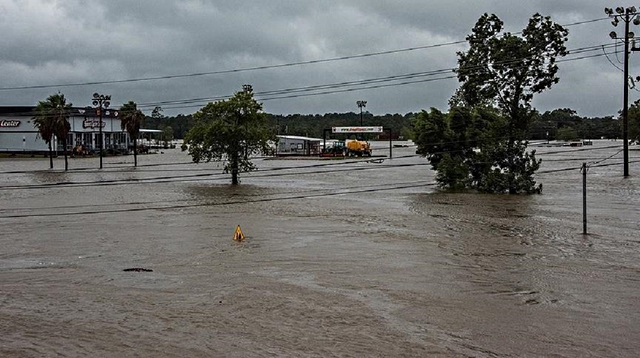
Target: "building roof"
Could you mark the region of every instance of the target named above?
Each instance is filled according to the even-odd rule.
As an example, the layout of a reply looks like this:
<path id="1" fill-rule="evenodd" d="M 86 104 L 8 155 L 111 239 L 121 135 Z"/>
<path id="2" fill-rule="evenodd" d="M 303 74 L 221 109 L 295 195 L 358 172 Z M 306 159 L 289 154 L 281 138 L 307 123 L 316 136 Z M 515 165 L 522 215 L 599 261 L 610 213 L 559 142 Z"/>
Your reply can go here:
<path id="1" fill-rule="evenodd" d="M 286 135 L 277 135 L 278 138 L 288 139 L 295 140 L 314 141 L 321 141 L 324 139 L 318 138 L 306 137 L 302 136 Z"/>
<path id="2" fill-rule="evenodd" d="M 35 115 L 35 106 L 0 106 L 0 115 L 5 116 L 27 116 L 31 117 Z"/>
<path id="3" fill-rule="evenodd" d="M 35 106 L 0 106 L 0 115 L 5 116 L 27 116 L 32 117 L 36 115 Z M 88 116 L 97 117 L 96 108 L 92 107 L 72 107 L 70 112 L 70 116 Z M 108 108 L 104 110 L 103 117 L 117 117 L 119 110 L 116 108 L 112 109 Z"/>

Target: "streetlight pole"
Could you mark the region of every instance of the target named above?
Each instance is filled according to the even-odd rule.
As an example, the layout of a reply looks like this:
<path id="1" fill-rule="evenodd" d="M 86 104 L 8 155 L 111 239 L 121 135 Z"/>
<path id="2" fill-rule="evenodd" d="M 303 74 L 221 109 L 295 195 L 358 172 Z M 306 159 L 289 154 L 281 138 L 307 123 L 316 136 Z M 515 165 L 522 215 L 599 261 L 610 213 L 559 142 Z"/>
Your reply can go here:
<path id="1" fill-rule="evenodd" d="M 367 101 L 359 100 L 356 103 L 360 110 L 360 126 L 364 125 L 363 124 L 363 108 L 366 107 Z"/>
<path id="2" fill-rule="evenodd" d="M 629 79 L 629 65 L 628 63 L 630 51 L 629 46 L 629 40 L 634 38 L 634 33 L 629 31 L 630 22 L 632 21 L 634 25 L 640 25 L 640 19 L 635 7 L 633 6 L 628 8 L 618 7 L 614 10 L 611 8 L 605 8 L 605 12 L 612 20 L 613 26 L 617 26 L 621 19 L 624 23 L 624 66 L 623 109 L 622 113 L 623 121 L 623 167 L 624 177 L 628 177 L 629 175 L 628 131 L 628 93 L 629 87 L 628 83 Z M 615 31 L 612 31 L 609 35 L 614 40 L 619 39 Z M 640 50 L 633 45 L 631 51 Z"/>
<path id="3" fill-rule="evenodd" d="M 103 167 L 103 141 L 104 143 L 103 134 L 103 129 L 102 131 L 103 123 L 103 110 L 109 107 L 110 103 L 111 97 L 110 95 L 101 95 L 97 93 L 94 93 L 92 102 L 96 109 L 99 119 L 99 147 L 100 165 L 100 169 L 104 168 Z"/>

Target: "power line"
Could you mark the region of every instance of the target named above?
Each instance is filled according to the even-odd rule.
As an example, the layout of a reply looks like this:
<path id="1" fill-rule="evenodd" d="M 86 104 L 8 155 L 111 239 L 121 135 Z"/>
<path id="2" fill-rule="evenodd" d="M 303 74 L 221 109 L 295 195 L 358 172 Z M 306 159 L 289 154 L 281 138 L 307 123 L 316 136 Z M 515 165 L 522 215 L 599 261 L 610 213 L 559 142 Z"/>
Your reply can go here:
<path id="1" fill-rule="evenodd" d="M 438 75 L 455 72 L 457 68 L 447 68 L 434 70 L 366 79 L 329 84 L 315 85 L 258 92 L 254 93 L 257 99 L 264 101 L 333 94 L 340 93 L 407 85 L 456 78 L 454 75 L 435 78 L 425 78 Z M 165 109 L 178 109 L 199 107 L 206 103 L 230 98 L 234 95 L 220 95 L 222 96 L 204 97 L 143 103 L 138 104 L 138 108 L 151 108 L 162 105 Z M 569 50 L 568 54 L 577 54 L 601 50 L 612 45 L 599 45 L 578 48 Z M 565 62 L 605 56 L 607 52 L 600 54 L 588 55 L 572 58 L 559 59 L 555 62 Z M 524 59 L 514 59 L 498 63 L 504 65 L 520 62 Z M 481 66 L 466 68 L 472 70 Z M 397 81 L 406 80 L 403 82 Z"/>
<path id="2" fill-rule="evenodd" d="M 462 44 L 468 42 L 465 40 L 460 40 L 436 44 L 373 52 L 353 55 L 341 56 L 315 60 L 301 61 L 280 64 L 248 67 L 235 69 L 201 72 L 184 74 L 144 77 L 125 79 L 83 82 L 60 84 L 53 84 L 7 87 L 0 87 L 0 91 L 9 91 L 52 88 L 73 87 L 97 85 L 114 84 L 175 79 L 226 74 L 246 72 L 282 68 L 316 64 L 379 56 L 443 47 Z M 597 22 L 609 18 L 598 18 L 566 24 L 561 26 L 568 27 Z"/>
<path id="3" fill-rule="evenodd" d="M 236 205 L 289 200 L 309 199 L 349 194 L 369 193 L 374 192 L 389 191 L 429 186 L 434 186 L 437 184 L 424 182 L 417 184 L 413 182 L 411 183 L 405 183 L 394 185 L 382 185 L 378 188 L 372 187 L 356 187 L 356 189 L 338 190 L 332 189 L 327 192 L 315 193 L 311 192 L 307 192 L 296 195 L 290 195 L 282 197 L 270 198 L 261 198 L 246 200 L 234 200 L 223 202 L 207 203 L 185 204 L 179 204 L 167 206 L 153 207 L 127 208 L 122 208 L 99 210 L 90 211 L 86 210 L 60 213 L 62 212 L 34 214 L 13 214 L 0 216 L 1 219 L 12 218 L 50 217 L 81 215 L 94 215 L 112 213 L 133 212 L 174 209 L 179 209 L 201 207 Z"/>
<path id="4" fill-rule="evenodd" d="M 352 86 L 370 83 L 375 83 L 422 77 L 433 76 L 438 74 L 454 72 L 452 68 L 436 70 L 396 75 L 358 80 L 327 84 L 315 85 L 282 89 L 266 91 L 258 91 L 253 94 L 257 96 L 267 96 L 309 91 L 348 86 Z M 220 95 L 222 96 L 204 97 L 189 99 L 170 100 L 157 102 L 143 103 L 139 103 L 138 106 L 149 107 L 176 104 L 186 104 L 196 102 L 221 100 L 230 98 L 233 95 Z"/>
<path id="5" fill-rule="evenodd" d="M 588 165 L 589 167 L 601 163 L 610 159 L 617 155 L 623 151 L 623 149 L 620 150 L 610 156 L 600 160 L 593 162 L 589 163 Z"/>
<path id="6" fill-rule="evenodd" d="M 317 85 L 259 92 L 255 92 L 256 98 L 261 101 L 265 101 L 287 99 L 312 96 L 325 95 L 365 90 L 408 85 L 456 78 L 456 75 L 437 77 L 439 78 L 424 78 L 428 77 L 455 71 L 455 67 L 436 70 L 398 75 L 353 81 L 329 84 Z M 163 105 L 165 109 L 174 109 L 195 108 L 212 101 L 224 100 L 232 97 L 232 95 L 224 95 L 226 96 L 205 97 L 144 103 L 138 104 L 139 108 L 150 108 Z M 606 53 L 595 54 L 557 60 L 556 62 L 567 62 L 599 57 L 608 55 Z M 582 53 L 601 49 L 607 45 L 599 45 L 597 46 L 585 47 L 574 50 L 570 53 Z M 500 63 L 503 64 L 516 63 L 523 60 L 521 58 Z M 13 115 L 28 114 L 26 113 L 13 113 Z M 398 82 L 398 80 L 407 79 L 406 81 Z M 422 79 L 410 80 L 408 79 L 420 78 Z"/>
<path id="7" fill-rule="evenodd" d="M 120 206 L 118 207 L 127 206 L 173 203 L 184 203 L 185 199 L 176 199 L 174 200 L 166 200 L 146 201 L 122 203 L 91 204 L 81 205 L 65 205 L 41 207 L 29 207 L 9 208 L 1 210 L 0 212 L 13 213 L 18 213 L 27 211 L 44 210 L 82 209 L 84 210 L 94 208 Z M 274 196 L 285 194 L 290 194 L 290 190 L 285 192 L 277 192 L 265 194 L 264 192 L 250 194 L 244 193 L 239 197 L 249 198 L 254 197 Z M 303 190 L 305 194 L 320 192 L 326 192 L 327 188 L 320 188 L 316 189 Z M 426 179 L 416 182 L 395 183 L 394 185 L 409 185 L 407 184 L 417 185 L 417 183 L 427 183 Z M 362 185 L 354 185 L 352 186 L 339 188 L 341 190 L 345 190 L 362 189 Z M 367 189 L 374 189 L 378 187 L 385 187 L 389 184 L 378 184 L 376 185 L 369 185 Z"/>
<path id="8" fill-rule="evenodd" d="M 351 92 L 365 90 L 399 86 L 436 81 L 453 79 L 457 77 L 456 75 L 437 77 L 439 78 L 423 78 L 424 77 L 455 71 L 455 68 L 449 68 L 413 74 L 400 75 L 341 83 L 318 85 L 281 90 L 277 90 L 262 92 L 254 92 L 256 99 L 263 101 L 286 99 Z M 198 107 L 210 101 L 222 100 L 232 98 L 232 94 L 218 97 L 186 99 L 172 101 L 156 102 L 139 104 L 139 107 L 145 108 L 149 108 L 157 106 L 167 102 L 177 104 L 164 107 L 166 109 L 181 109 Z M 586 55 L 573 58 L 564 59 L 560 59 L 555 62 L 567 62 L 600 57 L 606 54 L 599 54 Z M 423 77 L 422 79 L 392 83 L 369 85 L 369 83 L 378 83 L 398 81 L 399 77 L 407 79 Z M 501 64 L 515 63 L 521 61 L 521 59 L 515 59 Z M 271 93 L 278 93 L 281 95 L 268 95 Z M 319 92 L 319 89 L 326 89 Z"/>
<path id="9" fill-rule="evenodd" d="M 436 186 L 437 183 L 422 181 L 416 182 L 396 183 L 395 185 L 383 184 L 365 187 L 358 186 L 343 188 L 340 191 L 333 188 L 329 191 L 322 189 L 315 189 L 309 190 L 293 195 L 287 195 L 280 197 L 262 197 L 246 200 L 233 200 L 221 202 L 209 203 L 181 204 L 154 206 L 149 206 L 133 208 L 99 209 L 91 211 L 85 209 L 93 207 L 100 207 L 104 205 L 86 205 L 81 207 L 75 206 L 66 206 L 55 208 L 44 208 L 47 209 L 56 209 L 56 212 L 50 213 L 32 213 L 1 215 L 1 219 L 12 218 L 53 217 L 79 215 L 92 215 L 112 213 L 149 211 L 175 209 L 250 204 L 265 202 L 319 198 L 339 195 L 369 193 L 416 188 L 422 188 L 428 186 Z M 544 174 L 580 170 L 578 167 L 569 167 L 536 172 L 536 174 Z M 138 203 L 120 203 L 108 204 L 109 206 L 136 205 L 146 205 L 150 202 Z M 79 211 L 62 212 L 58 209 L 70 208 L 83 209 Z M 604 167 L 614 165 L 618 165 L 620 163 L 599 164 L 597 167 Z M 33 209 L 27 208 L 20 208 L 11 210 L 15 212 Z M 153 204 L 169 203 L 173 203 L 177 201 L 158 201 Z M 282 193 L 274 193 L 274 195 L 278 195 Z M 631 162 L 640 162 L 640 160 Z"/>
<path id="10" fill-rule="evenodd" d="M 277 167 L 246 173 L 248 178 L 266 178 L 296 175 L 301 175 L 331 173 L 337 173 L 351 171 L 356 171 L 386 169 L 394 169 L 430 165 L 430 162 L 426 161 L 422 163 L 402 163 L 386 165 L 364 166 L 349 166 L 355 164 L 367 163 L 360 160 L 323 163 L 301 166 L 297 165 L 293 166 Z M 199 173 L 195 174 L 170 175 L 157 177 L 146 178 L 121 179 L 78 182 L 63 182 L 39 184 L 10 185 L 0 186 L 0 190 L 33 189 L 44 189 L 56 187 L 79 187 L 125 185 L 180 182 L 208 180 L 228 180 L 228 175 L 223 173 Z M 572 151 L 595 150 L 617 148 L 619 146 L 612 146 L 601 148 L 583 148 Z M 410 155 L 397 157 L 394 159 L 411 159 L 422 155 Z M 438 154 L 453 153 L 463 151 L 461 150 L 438 151 Z M 595 165 L 616 155 L 614 155 L 606 158 L 594 163 Z M 555 153 L 540 153 L 542 156 Z M 317 170 L 322 168 L 329 168 L 325 170 Z"/>
<path id="11" fill-rule="evenodd" d="M 162 80 L 204 76 L 226 74 L 290 67 L 331 62 L 393 54 L 442 47 L 465 43 L 467 41 L 455 41 L 444 43 L 406 48 L 353 55 L 314 60 L 294 62 L 281 64 L 249 67 L 234 69 L 184 74 L 149 77 L 145 77 L 128 79 L 101 81 L 83 82 L 64 84 L 38 85 L 27 86 L 1 87 L 0 91 L 5 91 L 35 89 L 82 86 L 112 84 Z"/>

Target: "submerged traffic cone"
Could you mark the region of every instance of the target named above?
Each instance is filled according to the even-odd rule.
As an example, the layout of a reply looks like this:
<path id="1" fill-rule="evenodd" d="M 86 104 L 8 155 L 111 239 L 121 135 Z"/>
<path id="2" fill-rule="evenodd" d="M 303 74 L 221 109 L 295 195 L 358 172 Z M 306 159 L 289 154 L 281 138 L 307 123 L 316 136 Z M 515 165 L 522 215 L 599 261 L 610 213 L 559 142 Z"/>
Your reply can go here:
<path id="1" fill-rule="evenodd" d="M 239 225 L 237 225 L 236 230 L 235 230 L 233 239 L 240 242 L 245 240 L 245 236 L 242 231 Z"/>

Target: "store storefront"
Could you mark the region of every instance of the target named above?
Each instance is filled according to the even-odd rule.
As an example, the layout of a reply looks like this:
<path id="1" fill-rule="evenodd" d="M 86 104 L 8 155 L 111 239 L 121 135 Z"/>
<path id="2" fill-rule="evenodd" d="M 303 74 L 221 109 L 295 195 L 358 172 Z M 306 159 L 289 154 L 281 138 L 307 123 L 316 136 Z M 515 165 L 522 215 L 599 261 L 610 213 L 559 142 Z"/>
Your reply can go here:
<path id="1" fill-rule="evenodd" d="M 72 108 L 69 118 L 71 128 L 67 142 L 69 152 L 81 148 L 84 153 L 94 153 L 100 148 L 99 144 L 102 140 L 102 146 L 107 154 L 120 154 L 127 153 L 130 146 L 129 134 L 122 131 L 117 110 L 104 110 L 101 121 L 97 115 L 95 108 L 89 107 L 85 108 Z M 0 107 L 0 152 L 15 153 L 39 153 L 48 151 L 48 146 L 40 136 L 38 130 L 34 125 L 35 107 Z M 59 151 L 63 150 L 61 138 L 55 138 L 54 150 Z"/>

